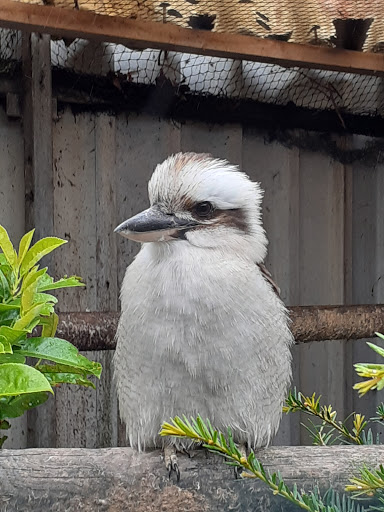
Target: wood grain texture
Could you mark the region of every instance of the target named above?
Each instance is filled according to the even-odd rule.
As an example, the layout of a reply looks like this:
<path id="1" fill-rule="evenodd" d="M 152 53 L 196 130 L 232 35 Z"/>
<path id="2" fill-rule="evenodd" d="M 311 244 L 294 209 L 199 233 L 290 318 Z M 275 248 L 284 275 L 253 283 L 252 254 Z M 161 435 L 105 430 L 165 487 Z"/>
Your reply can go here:
<path id="1" fill-rule="evenodd" d="M 0 222 L 7 230 L 12 240 L 16 245 L 23 235 L 25 230 L 24 182 L 24 166 L 22 126 L 19 120 L 9 120 L 5 114 L 3 106 L 0 109 L 0 157 L 2 163 L 0 167 L 0 180 L 1 184 L 0 191 Z"/>
<path id="2" fill-rule="evenodd" d="M 24 34 L 22 42 L 23 90 L 23 128 L 25 173 L 26 225 L 27 229 L 36 228 L 36 237 L 40 238 L 52 234 L 53 228 L 53 185 L 52 162 L 52 90 L 50 60 L 50 35 L 33 34 Z"/>
<path id="3" fill-rule="evenodd" d="M 365 302 L 369 304 L 373 304 L 384 299 L 384 267 L 383 213 L 384 201 L 383 165 L 376 162 L 365 163 L 364 161 L 354 162 L 351 169 L 353 179 L 352 200 L 352 279 L 351 283 L 353 303 Z M 354 394 L 352 396 L 352 408 L 364 414 L 368 417 L 376 416 L 376 408 L 383 400 L 382 393 L 372 392 L 361 398 Z M 352 343 L 352 363 L 365 362 L 382 363 L 382 359 L 366 345 L 365 341 L 372 341 L 382 346 L 382 342 L 376 338 L 372 340 L 363 340 Z M 350 140 L 354 147 L 359 148 L 367 141 L 367 137 L 355 136 Z M 384 433 L 381 425 L 377 424 L 372 426 L 374 431 Z M 354 373 L 351 383 L 360 380 Z"/>
<path id="4" fill-rule="evenodd" d="M 179 509 L 188 512 L 222 512 L 232 510 L 262 512 L 292 511 L 298 509 L 279 497 L 274 497 L 271 491 L 258 480 L 235 480 L 232 469 L 225 464 L 222 459 L 211 454 L 207 457 L 203 451 L 193 453 L 193 457 L 179 456 L 181 475 L 180 484 L 176 486 L 169 480 L 159 452 L 140 454 L 128 448 L 114 448 L 98 450 L 71 449 L 51 450 L 44 449 L 16 451 L 4 450 L 0 451 L 0 471 L 3 475 L 0 496 L 1 509 L 10 512 L 35 512 L 43 510 L 74 512 L 78 510 L 105 512 L 125 512 L 129 510 L 140 512 L 174 512 Z M 316 484 L 323 492 L 331 486 L 341 491 L 351 475 L 365 462 L 374 468 L 383 461 L 384 447 L 365 446 L 361 447 L 345 446 L 340 447 L 272 447 L 258 451 L 257 455 L 267 470 L 280 472 L 288 485 L 298 484 L 299 488 L 310 489 Z"/>
<path id="5" fill-rule="evenodd" d="M 53 156 L 52 119 L 52 90 L 50 60 L 50 36 L 35 33 L 29 34 L 24 33 L 22 39 L 22 107 L 24 151 L 25 196 L 25 225 L 26 231 L 35 228 L 35 241 L 43 237 L 53 235 L 54 210 Z M 53 446 L 56 421 L 54 402 L 50 401 L 44 405 L 46 420 L 35 410 L 29 411 L 25 416 L 28 426 L 28 446 Z M 43 265 L 53 268 L 54 255 L 48 255 L 42 261 Z"/>
<path id="6" fill-rule="evenodd" d="M 269 144 L 265 142 L 264 135 L 260 130 L 245 128 L 243 132 L 242 148 L 243 158 L 242 168 L 254 181 L 259 181 L 265 193 L 263 201 L 263 222 L 269 241 L 266 265 L 281 290 L 281 298 L 289 306 L 299 304 L 299 293 L 300 281 L 298 252 L 299 248 L 299 153 L 297 149 L 290 149 L 276 143 Z M 278 433 L 274 440 L 274 444 L 299 444 L 300 430 L 299 415 L 283 416 Z M 292 385 L 299 387 L 300 377 L 300 351 L 299 347 L 293 347 L 293 378 Z"/>
<path id="7" fill-rule="evenodd" d="M 117 279 L 117 238 L 114 229 L 118 223 L 117 216 L 116 191 L 116 117 L 107 115 L 100 115 L 95 118 L 96 178 L 96 265 L 97 269 L 96 282 L 96 311 L 118 311 L 119 286 Z M 106 447 L 118 445 L 118 411 L 117 396 L 114 388 L 112 363 L 113 351 L 99 351 L 91 353 L 91 358 L 101 363 L 103 370 L 101 378 L 96 384 L 95 408 L 91 413 L 96 420 L 95 431 L 89 435 L 93 436 L 92 447 Z"/>
<path id="8" fill-rule="evenodd" d="M 92 311 L 97 310 L 97 221 L 96 210 L 97 206 L 96 195 L 96 117 L 85 114 L 74 115 L 67 110 L 54 125 L 54 148 L 55 214 L 54 219 L 56 235 L 68 240 L 68 244 L 55 254 L 55 276 L 59 276 L 76 274 L 82 276 L 86 284 L 86 288 L 67 289 L 57 293 L 61 311 L 83 308 Z M 93 389 L 71 386 L 62 386 L 55 392 L 56 410 L 56 446 L 87 447 L 95 448 L 97 423 L 96 412 L 96 393 Z M 97 354 L 86 353 L 92 360 Z"/>
<path id="9" fill-rule="evenodd" d="M 304 305 L 315 304 L 343 304 L 344 297 L 344 167 L 329 156 L 309 151 L 300 151 L 300 219 L 299 223 L 300 245 L 298 253 L 300 274 L 300 303 Z M 332 401 L 333 407 L 337 409 L 342 417 L 344 416 L 344 397 L 345 391 L 344 360 L 345 342 L 332 342 L 307 344 L 300 348 L 300 390 L 304 393 L 322 395 L 324 402 Z M 307 433 L 302 429 L 302 442 L 307 441 Z"/>
<path id="10" fill-rule="evenodd" d="M 115 116 L 86 113 L 75 115 L 66 109 L 53 126 L 54 152 L 54 234 L 68 238 L 69 244 L 58 250 L 54 271 L 57 277 L 66 273 L 82 275 L 87 283 L 86 290 L 70 290 L 60 296 L 62 311 L 86 311 L 115 312 L 119 309 L 118 294 L 126 266 L 131 262 L 139 246 L 112 233 L 114 227 L 123 220 L 148 206 L 147 182 L 155 166 L 170 154 L 181 150 L 208 151 L 237 163 L 254 179 L 259 180 L 266 191 L 263 206 L 264 221 L 270 243 L 267 264 L 282 289 L 283 298 L 288 305 L 350 302 L 371 303 L 384 301 L 382 238 L 383 179 L 382 166 L 356 162 L 348 168 L 348 188 L 345 179 L 347 171 L 327 155 L 283 147 L 278 142 L 268 143 L 264 130 L 234 125 L 213 125 L 191 122 L 179 125 L 153 117 L 122 114 Z M 114 446 L 125 443 L 123 428 L 118 420 L 116 397 L 112 382 L 112 351 L 89 353 L 105 367 L 96 391 L 63 387 L 57 391 L 56 397 L 34 411 L 39 419 L 39 429 L 30 424 L 29 446 L 74 446 L 91 447 Z M 356 379 L 351 362 L 376 359 L 360 340 L 344 347 L 343 342 L 318 343 L 294 349 L 294 382 L 302 392 L 323 394 L 324 400 L 336 406 L 341 416 L 355 410 L 373 416 L 381 395 L 374 393 L 361 400 L 351 389 Z M 11 232 L 18 238 L 24 231 L 22 144 L 19 121 L 9 121 L 0 113 L 0 152 L 4 157 L 3 182 L 7 193 L 0 205 L 0 210 Z M 300 442 L 298 416 L 284 419 L 276 443 L 293 444 Z M 13 435 L 8 446 L 25 447 L 25 424 L 14 420 Z M 357 136 L 344 141 L 349 147 L 360 148 L 367 140 Z M 370 329 L 375 316 L 365 317 Z M 313 318 L 313 327 L 319 330 L 318 318 Z M 308 442 L 303 434 L 300 441 Z"/>

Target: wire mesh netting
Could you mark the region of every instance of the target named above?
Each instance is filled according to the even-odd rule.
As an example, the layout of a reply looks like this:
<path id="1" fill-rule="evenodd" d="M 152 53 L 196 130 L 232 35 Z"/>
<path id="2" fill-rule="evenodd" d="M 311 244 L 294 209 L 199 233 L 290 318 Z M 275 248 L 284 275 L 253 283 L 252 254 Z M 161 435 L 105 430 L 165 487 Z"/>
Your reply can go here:
<path id="1" fill-rule="evenodd" d="M 384 112 L 384 96 L 382 78 L 378 76 L 353 74 L 342 72 L 283 67 L 278 65 L 151 49 L 139 50 L 128 48 L 121 44 L 103 43 L 81 39 L 53 39 L 51 43 L 52 70 L 58 72 L 57 86 L 77 94 L 81 101 L 110 101 L 111 92 L 115 99 L 119 97 L 119 105 L 124 106 L 129 88 L 153 87 L 186 103 L 189 97 L 222 98 L 236 102 L 243 100 L 256 102 L 264 105 L 291 106 L 318 111 L 335 111 L 342 126 L 344 115 L 382 116 Z M 117 1 L 97 0 L 56 1 L 50 5 L 90 10 L 103 14 L 126 16 L 180 24 L 187 27 L 245 33 L 278 39 L 378 51 L 384 47 L 384 2 L 320 0 L 266 3 L 253 0 L 241 0 L 222 2 L 203 0 L 178 0 L 167 2 L 121 0 Z M 0 29 L 0 70 L 3 74 L 11 71 L 21 58 L 21 37 L 19 31 Z M 354 23 L 353 30 L 342 31 L 336 20 Z M 193 18 L 200 19 L 200 23 L 191 22 Z"/>
<path id="2" fill-rule="evenodd" d="M 121 45 L 96 43 L 83 40 L 75 40 L 68 45 L 63 41 L 52 41 L 52 64 L 54 68 L 71 70 L 81 74 L 102 75 L 109 77 L 118 91 L 131 84 L 148 85 L 172 89 L 175 94 L 184 97 L 190 94 L 230 98 L 234 100 L 247 99 L 269 104 L 280 105 L 294 104 L 299 107 L 321 110 L 335 110 L 340 113 L 347 112 L 354 114 L 381 115 L 384 109 L 384 93 L 381 77 L 309 69 L 287 68 L 276 65 L 246 61 L 239 61 L 213 57 L 148 49 L 141 51 L 131 50 Z"/>

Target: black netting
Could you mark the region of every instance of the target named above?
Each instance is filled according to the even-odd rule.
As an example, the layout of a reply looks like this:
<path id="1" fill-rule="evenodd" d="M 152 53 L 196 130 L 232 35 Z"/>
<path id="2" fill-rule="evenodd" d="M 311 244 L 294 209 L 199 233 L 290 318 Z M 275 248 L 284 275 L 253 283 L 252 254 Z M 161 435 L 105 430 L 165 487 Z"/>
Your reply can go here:
<path id="1" fill-rule="evenodd" d="M 131 50 L 121 45 L 103 44 L 77 39 L 73 41 L 52 41 L 52 64 L 54 68 L 85 75 L 106 77 L 116 89 L 116 93 L 123 91 L 129 84 L 133 85 L 167 87 L 180 96 L 191 94 L 229 98 L 233 100 L 251 100 L 263 103 L 283 106 L 292 104 L 298 107 L 319 110 L 335 110 L 341 117 L 343 113 L 359 115 L 382 115 L 384 107 L 383 83 L 380 77 L 310 69 L 286 68 L 276 65 L 245 61 L 237 61 L 214 57 L 186 54 L 148 49 L 143 51 Z"/>
<path id="2" fill-rule="evenodd" d="M 359 120 L 351 122 L 350 115 L 365 119 L 361 133 L 369 132 L 369 119 L 380 120 L 384 113 L 384 99 L 382 78 L 378 76 L 350 74 L 342 72 L 295 68 L 286 68 L 277 65 L 152 49 L 138 50 L 128 48 L 121 44 L 103 43 L 81 39 L 51 39 L 51 57 L 54 93 L 61 102 L 74 102 L 83 107 L 146 110 L 169 116 L 193 117 L 196 113 L 206 120 L 219 121 L 252 121 L 256 118 L 268 122 L 271 116 L 279 121 L 282 115 L 277 108 L 284 108 L 284 116 L 291 118 L 293 125 L 296 117 L 302 119 L 303 111 L 311 113 L 306 122 L 297 124 L 307 128 L 327 129 L 329 119 L 343 129 L 358 131 L 361 125 Z M 334 46 L 355 47 L 379 51 L 383 45 L 382 18 L 378 19 L 377 14 L 383 7 L 380 2 L 370 2 L 371 21 L 360 27 L 354 26 L 352 31 L 337 32 L 338 25 L 333 22 L 335 0 L 311 1 L 312 7 L 301 1 L 278 4 L 265 4 L 264 12 L 257 1 L 241 0 L 225 3 L 219 8 L 219 2 L 200 0 L 178 0 L 172 3 L 145 0 L 113 2 L 102 1 L 92 2 L 76 0 L 53 5 L 94 11 L 102 14 L 121 15 L 191 26 L 191 17 L 199 18 L 205 29 L 237 32 L 283 39 L 283 28 L 292 28 L 285 39 Z M 0 29 L 0 75 L 18 73 L 21 58 L 21 32 L 14 30 Z M 317 25 L 310 25 L 314 22 L 312 14 L 318 12 L 320 4 L 329 6 L 323 9 Z M 333 118 L 322 117 L 319 127 L 313 113 L 332 113 Z M 356 16 L 364 15 L 359 2 L 353 2 Z M 348 16 L 352 13 L 339 11 L 339 17 Z M 249 9 L 253 12 L 251 17 L 245 16 Z M 343 19 L 346 23 L 357 20 Z"/>
<path id="3" fill-rule="evenodd" d="M 0 74 L 12 74 L 14 70 L 17 66 L 21 59 L 21 33 L 16 30 L 4 29 L 0 29 Z"/>

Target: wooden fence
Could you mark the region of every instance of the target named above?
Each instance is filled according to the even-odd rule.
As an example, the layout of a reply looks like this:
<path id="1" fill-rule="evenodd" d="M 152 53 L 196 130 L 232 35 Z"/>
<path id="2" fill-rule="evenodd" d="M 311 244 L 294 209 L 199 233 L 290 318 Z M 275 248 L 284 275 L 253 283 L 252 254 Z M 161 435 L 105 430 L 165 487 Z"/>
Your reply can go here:
<path id="1" fill-rule="evenodd" d="M 382 164 L 357 160 L 346 166 L 332 158 L 330 152 L 289 147 L 277 141 L 269 142 L 262 127 L 252 128 L 238 124 L 214 125 L 192 122 L 181 124 L 145 115 L 80 113 L 76 115 L 66 107 L 51 124 L 53 147 L 53 179 L 41 180 L 40 204 L 44 201 L 44 216 L 54 235 L 68 239 L 69 243 L 58 251 L 51 263 L 54 275 L 73 274 L 81 275 L 87 283 L 86 289 L 60 292 L 61 311 L 117 311 L 119 290 L 125 269 L 138 250 L 138 245 L 115 235 L 112 230 L 118 223 L 147 206 L 146 185 L 155 165 L 173 152 L 182 151 L 208 152 L 236 163 L 266 190 L 263 207 L 264 221 L 270 242 L 267 265 L 282 290 L 282 298 L 288 305 L 377 303 L 384 301 L 383 209 L 384 171 Z M 86 355 L 103 363 L 104 371 L 96 390 L 63 387 L 44 405 L 18 420 L 13 420 L 7 447 L 107 447 L 125 444 L 124 431 L 118 420 L 117 402 L 112 382 L 111 351 L 96 351 Z M 316 342 L 294 347 L 294 383 L 302 392 L 322 394 L 324 401 L 331 402 L 343 417 L 354 409 L 372 416 L 381 396 L 374 393 L 361 400 L 351 388 L 356 379 L 351 363 L 376 359 L 362 340 Z M 25 191 L 23 150 L 24 144 L 20 121 L 9 119 L 1 109 L 0 114 L 0 221 L 17 241 L 25 230 Z M 275 444 L 299 444 L 307 441 L 305 431 L 299 428 L 299 415 L 284 418 Z M 368 140 L 360 135 L 335 138 L 340 148 L 357 149 Z"/>

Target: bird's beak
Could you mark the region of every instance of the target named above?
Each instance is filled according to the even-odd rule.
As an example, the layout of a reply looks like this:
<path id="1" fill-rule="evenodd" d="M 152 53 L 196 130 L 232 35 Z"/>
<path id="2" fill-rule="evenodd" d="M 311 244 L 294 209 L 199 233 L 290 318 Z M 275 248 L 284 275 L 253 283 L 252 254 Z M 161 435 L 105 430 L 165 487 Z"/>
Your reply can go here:
<path id="1" fill-rule="evenodd" d="M 179 218 L 173 214 L 167 214 L 162 211 L 158 207 L 154 206 L 146 210 L 125 221 L 117 227 L 114 231 L 119 234 L 129 239 L 140 242 L 156 242 L 173 240 L 179 238 L 183 238 L 186 229 L 197 225 L 196 222 L 186 219 Z"/>

